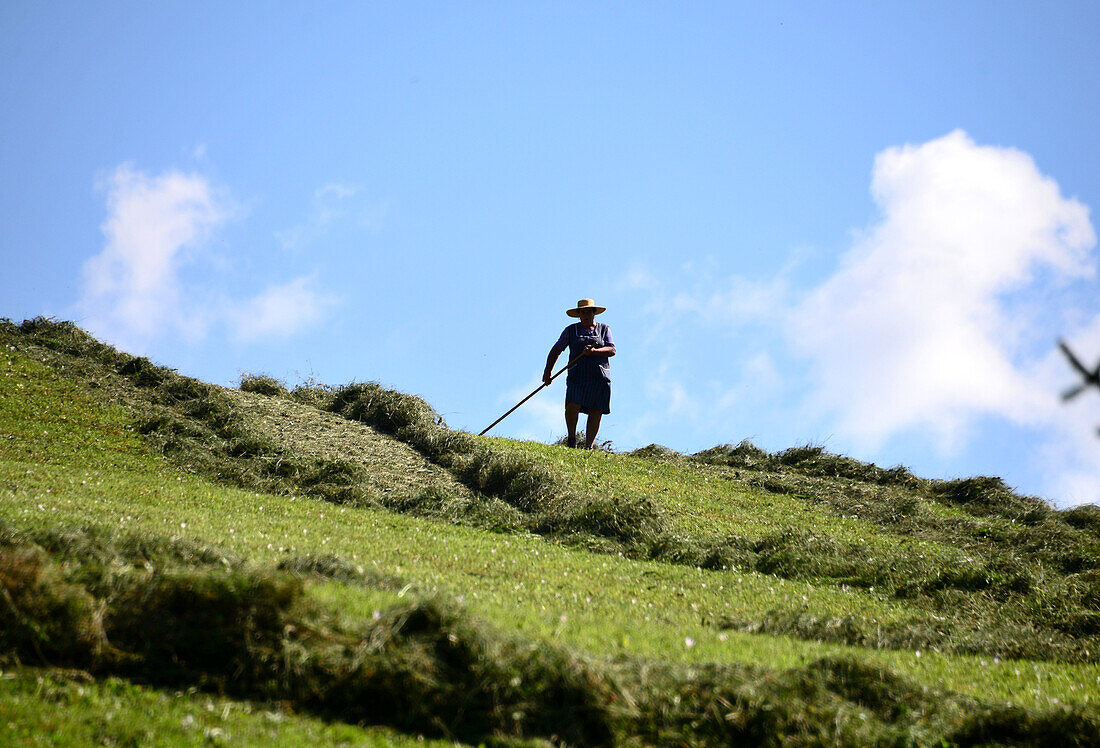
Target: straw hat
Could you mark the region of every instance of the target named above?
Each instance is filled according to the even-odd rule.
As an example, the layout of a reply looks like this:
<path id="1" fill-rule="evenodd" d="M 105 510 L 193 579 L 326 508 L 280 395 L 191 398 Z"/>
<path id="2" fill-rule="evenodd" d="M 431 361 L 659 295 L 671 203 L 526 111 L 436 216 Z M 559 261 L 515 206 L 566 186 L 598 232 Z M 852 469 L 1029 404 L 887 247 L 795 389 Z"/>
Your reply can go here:
<path id="1" fill-rule="evenodd" d="M 588 298 L 580 299 L 577 303 L 577 307 L 566 311 L 566 314 L 571 317 L 579 318 L 581 310 L 592 310 L 596 314 L 600 314 L 607 310 L 605 307 L 597 306 L 593 300 Z"/>

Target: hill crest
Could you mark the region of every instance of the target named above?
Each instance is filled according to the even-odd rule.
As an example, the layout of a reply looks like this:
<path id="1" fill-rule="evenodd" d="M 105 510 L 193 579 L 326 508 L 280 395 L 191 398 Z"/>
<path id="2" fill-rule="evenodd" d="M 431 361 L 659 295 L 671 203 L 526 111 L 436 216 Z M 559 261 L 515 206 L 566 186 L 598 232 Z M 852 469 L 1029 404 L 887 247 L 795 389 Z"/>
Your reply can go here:
<path id="1" fill-rule="evenodd" d="M 50 380 L 94 401 L 115 403 L 149 452 L 184 474 L 268 496 L 311 499 L 358 518 L 412 516 L 420 528 L 457 545 L 493 538 L 485 559 L 513 543 L 533 554 L 541 548 L 581 577 L 609 564 L 631 578 L 637 599 L 662 593 L 642 583 L 649 574 L 676 580 L 671 589 L 687 589 L 684 574 L 702 575 L 689 593 L 661 599 L 680 626 L 692 620 L 690 639 L 746 636 L 809 647 L 837 646 L 847 653 L 890 653 L 891 661 L 918 650 L 950 657 L 1014 658 L 1050 668 L 1095 667 L 1098 648 L 1100 583 L 1096 512 L 1086 507 L 1060 513 L 1042 502 L 1013 494 L 999 480 L 926 481 L 901 469 L 885 470 L 811 448 L 770 455 L 747 444 L 718 447 L 690 457 L 653 447 L 627 454 L 594 453 L 452 432 L 423 400 L 367 383 L 269 392 L 232 391 L 192 380 L 99 343 L 71 324 L 37 320 L 22 324 L 0 323 L 0 339 L 14 350 L 8 367 L 30 360 L 52 372 Z M 341 584 L 361 577 L 361 561 L 303 540 L 279 552 L 286 568 Z M 468 558 L 450 570 L 475 584 L 501 584 L 513 575 L 548 574 L 548 569 L 513 567 L 505 575 Z M 14 380 L 7 377 L 2 417 L 12 431 L 28 435 L 48 415 L 11 411 Z M 7 511 L 8 536 L 53 549 L 60 540 Z M 597 637 L 621 615 L 627 628 L 668 636 L 657 621 L 606 610 L 587 636 Z M 383 568 L 371 583 L 396 591 L 432 585 Z M 12 508 L 39 497 L 25 479 L 13 479 Z M 713 597 L 709 585 L 730 588 L 731 581 L 753 596 Z M 25 382 L 49 397 L 52 385 L 27 371 Z M 833 663 L 812 677 L 833 678 L 847 666 Z M 582 596 L 569 579 L 541 580 Z M 9 441 L 7 465 L 27 464 Z M 60 453 L 48 437 L 35 437 L 36 448 Z"/>

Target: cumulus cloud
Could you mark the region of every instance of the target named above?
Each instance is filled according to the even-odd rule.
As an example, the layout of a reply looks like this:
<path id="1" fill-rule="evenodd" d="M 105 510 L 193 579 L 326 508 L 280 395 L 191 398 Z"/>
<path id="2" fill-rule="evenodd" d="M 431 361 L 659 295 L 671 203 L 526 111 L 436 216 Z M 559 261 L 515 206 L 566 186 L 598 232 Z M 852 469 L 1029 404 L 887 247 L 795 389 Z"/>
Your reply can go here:
<path id="1" fill-rule="evenodd" d="M 105 241 L 103 250 L 86 261 L 82 269 L 83 293 L 77 305 L 85 327 L 117 343 L 140 348 L 154 338 L 180 334 L 191 341 L 202 339 L 214 325 L 234 326 L 236 336 L 243 339 L 290 334 L 316 321 L 331 301 L 318 290 L 312 276 L 268 288 L 251 300 L 239 301 L 215 290 L 227 280 L 228 259 L 210 249 L 216 231 L 238 213 L 232 200 L 201 174 L 170 171 L 152 177 L 125 163 L 114 170 L 99 186 L 106 192 L 107 217 L 101 227 Z"/>
<path id="2" fill-rule="evenodd" d="M 312 325 L 322 318 L 325 311 L 335 303 L 333 299 L 319 290 L 314 277 L 302 277 L 285 284 L 272 286 L 228 313 L 235 335 L 242 340 L 251 340 L 261 337 L 292 334 Z"/>
<path id="3" fill-rule="evenodd" d="M 964 443 L 970 426 L 980 415 L 996 415 L 1020 424 L 1037 424 L 1050 420 L 1050 396 L 1028 372 L 1019 332 L 1029 324 L 1006 300 L 1008 295 L 1037 283 L 1059 283 L 1092 276 L 1096 268 L 1089 254 L 1097 240 L 1085 205 L 1062 196 L 1056 182 L 1040 173 L 1030 156 L 1015 149 L 976 145 L 960 130 L 922 145 L 886 149 L 875 160 L 871 192 L 883 216 L 845 255 L 837 272 L 795 305 L 787 329 L 795 350 L 811 359 L 812 394 L 817 408 L 835 415 L 840 431 L 873 446 L 904 429 L 928 429 L 945 451 Z"/>
<path id="4" fill-rule="evenodd" d="M 122 164 L 101 185 L 107 192 L 108 217 L 101 227 L 106 243 L 103 251 L 88 260 L 83 267 L 84 294 L 80 304 L 91 329 L 148 336 L 170 325 L 195 332 L 203 325 L 198 318 L 182 320 L 177 313 L 182 298 L 178 274 L 187 252 L 201 246 L 217 226 L 224 222 L 231 212 L 226 202 L 215 195 L 208 181 L 199 175 L 169 172 L 153 178 L 134 170 L 130 164 Z"/>
<path id="5" fill-rule="evenodd" d="M 1100 500 L 1100 445 L 1095 391 L 1064 407 L 1058 395 L 1074 382 L 1074 375 L 1053 343 L 1063 335 L 1087 357 L 1100 354 L 1100 316 L 1096 309 L 1097 241 L 1087 206 L 1070 197 L 1021 150 L 978 144 L 961 130 L 928 142 L 885 149 L 875 159 L 870 188 L 880 217 L 855 236 L 832 273 L 808 287 L 795 285 L 790 264 L 768 279 L 696 275 L 678 290 L 674 279 L 654 277 L 638 267 L 629 271 L 628 287 L 649 297 L 654 329 L 663 326 L 673 309 L 681 329 L 704 328 L 708 336 L 735 331 L 737 344 L 719 359 L 726 394 L 713 397 L 713 383 L 696 376 L 670 390 L 655 376 L 653 383 L 666 399 L 707 395 L 708 413 L 741 414 L 753 408 L 748 422 L 776 422 L 776 411 L 802 429 L 837 438 L 861 454 L 877 454 L 902 441 L 932 449 L 947 463 L 974 448 L 982 429 L 1012 427 L 1027 435 L 1034 463 L 1026 471 L 1043 482 L 1042 490 L 1065 504 Z M 713 343 L 691 352 L 695 370 L 716 371 L 699 365 Z M 655 399 L 654 410 L 668 407 Z"/>

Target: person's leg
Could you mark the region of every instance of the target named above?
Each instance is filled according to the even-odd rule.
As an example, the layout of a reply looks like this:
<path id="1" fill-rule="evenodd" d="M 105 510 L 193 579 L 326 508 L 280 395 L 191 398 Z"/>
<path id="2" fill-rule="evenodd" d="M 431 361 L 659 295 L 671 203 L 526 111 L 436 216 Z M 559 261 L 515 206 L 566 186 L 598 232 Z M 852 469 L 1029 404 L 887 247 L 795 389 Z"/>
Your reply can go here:
<path id="1" fill-rule="evenodd" d="M 577 403 L 571 402 L 567 402 L 565 406 L 565 418 L 567 429 L 567 446 L 572 447 L 576 447 L 576 429 L 581 406 Z"/>
<path id="2" fill-rule="evenodd" d="M 592 448 L 599 430 L 602 417 L 602 413 L 593 409 L 588 415 L 586 433 L 586 449 Z"/>

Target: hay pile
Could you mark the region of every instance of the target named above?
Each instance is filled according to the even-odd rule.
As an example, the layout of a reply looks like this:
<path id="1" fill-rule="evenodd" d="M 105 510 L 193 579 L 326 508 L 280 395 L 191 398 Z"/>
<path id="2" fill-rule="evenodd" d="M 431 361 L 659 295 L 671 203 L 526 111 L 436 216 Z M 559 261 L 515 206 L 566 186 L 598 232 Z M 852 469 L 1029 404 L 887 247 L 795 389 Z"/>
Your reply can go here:
<path id="1" fill-rule="evenodd" d="M 508 744 L 535 738 L 563 745 L 765 745 L 845 746 L 933 744 L 962 745 L 1091 745 L 1100 741 L 1100 717 L 1093 709 L 1056 707 L 1038 708 L 1000 707 L 922 687 L 887 670 L 845 658 L 827 658 L 785 671 L 738 665 L 675 666 L 628 660 L 606 663 L 586 661 L 557 648 L 502 635 L 444 599 L 418 599 L 382 611 L 365 625 L 349 628 L 305 597 L 299 576 L 285 571 L 248 569 L 238 561 L 204 563 L 219 554 L 213 549 L 182 549 L 155 538 L 100 534 L 82 538 L 80 532 L 40 537 L 53 551 L 0 527 L 0 664 L 46 664 L 80 669 L 96 677 L 116 675 L 160 687 L 195 688 L 241 698 L 278 701 L 291 708 L 350 723 L 387 725 L 400 730 L 472 743 Z M 354 570 L 318 562 L 319 573 L 355 575 Z M 176 553 L 195 563 L 173 562 Z M 142 567 L 126 564 L 143 557 Z"/>

